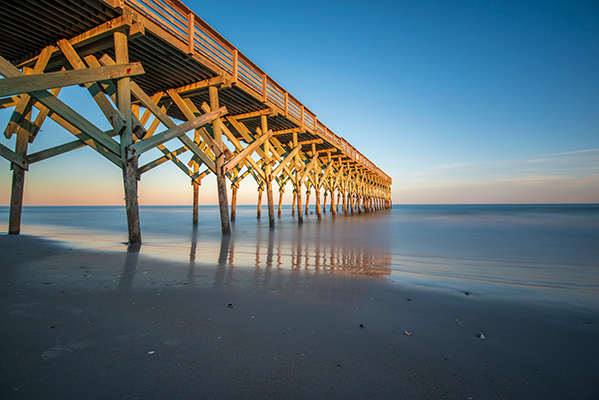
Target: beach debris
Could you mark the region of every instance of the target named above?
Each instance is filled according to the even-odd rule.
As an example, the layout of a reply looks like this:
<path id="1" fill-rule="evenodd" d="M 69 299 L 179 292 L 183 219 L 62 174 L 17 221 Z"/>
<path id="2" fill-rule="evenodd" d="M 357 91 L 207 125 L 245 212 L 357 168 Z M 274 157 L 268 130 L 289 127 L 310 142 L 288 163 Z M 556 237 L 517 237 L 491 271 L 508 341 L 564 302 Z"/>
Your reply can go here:
<path id="1" fill-rule="evenodd" d="M 151 355 L 155 353 L 155 351 L 149 351 L 147 354 Z"/>
<path id="2" fill-rule="evenodd" d="M 226 306 L 228 308 L 234 308 L 234 304 L 232 303 L 227 303 Z"/>
<path id="3" fill-rule="evenodd" d="M 484 340 L 485 339 L 486 339 L 485 335 L 483 333 L 479 333 L 478 332 L 477 337 Z"/>
<path id="4" fill-rule="evenodd" d="M 472 292 L 466 292 L 468 291 L 464 292 L 463 293 L 467 296 L 468 296 L 472 294 Z"/>
<path id="5" fill-rule="evenodd" d="M 462 327 L 464 326 L 462 322 L 461 322 L 456 318 L 455 320 L 458 326 Z"/>
<path id="6" fill-rule="evenodd" d="M 411 336 L 412 334 L 412 332 L 404 331 L 404 334 L 407 336 Z"/>
<path id="7" fill-rule="evenodd" d="M 217 340 L 220 340 L 221 338 L 222 337 L 217 337 Z"/>
<path id="8" fill-rule="evenodd" d="M 364 325 L 362 324 L 359 325 L 360 328 L 364 328 Z"/>
<path id="9" fill-rule="evenodd" d="M 411 298 L 407 298 L 407 301 L 412 301 L 412 299 Z"/>

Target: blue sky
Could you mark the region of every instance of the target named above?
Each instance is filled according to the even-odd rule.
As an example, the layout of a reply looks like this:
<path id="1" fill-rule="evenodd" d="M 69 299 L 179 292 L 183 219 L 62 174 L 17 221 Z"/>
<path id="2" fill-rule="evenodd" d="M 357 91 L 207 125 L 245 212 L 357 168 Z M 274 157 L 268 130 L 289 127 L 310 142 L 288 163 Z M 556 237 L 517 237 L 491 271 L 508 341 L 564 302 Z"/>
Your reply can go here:
<path id="1" fill-rule="evenodd" d="M 599 202 L 599 12 L 598 1 L 454 1 L 372 2 L 332 1 L 228 1 L 227 5 L 189 0 L 184 2 L 314 113 L 329 128 L 349 142 L 393 178 L 394 203 L 492 203 Z M 85 149 L 35 165 L 28 178 L 29 203 L 45 200 L 52 185 L 59 185 L 65 192 L 75 184 L 81 203 L 90 202 L 85 193 L 108 196 L 104 201 L 121 205 L 120 171 Z M 175 167 L 165 165 L 145 175 L 140 185 L 141 204 L 189 204 L 189 181 Z M 0 203 L 8 204 L 10 181 L 7 161 L 0 162 Z M 201 189 L 204 205 L 216 200 L 214 183 L 208 178 Z M 240 202 L 255 203 L 255 186 L 245 179 Z M 53 140 L 70 140 L 68 134 L 61 136 L 58 128 L 44 127 Z M 156 197 L 153 186 L 167 187 L 171 197 Z M 63 174 L 61 183 L 47 177 Z M 36 187 L 46 184 L 45 197 Z M 87 163 L 95 168 L 72 168 Z M 0 114 L 0 122 L 7 119 L 5 112 Z"/>

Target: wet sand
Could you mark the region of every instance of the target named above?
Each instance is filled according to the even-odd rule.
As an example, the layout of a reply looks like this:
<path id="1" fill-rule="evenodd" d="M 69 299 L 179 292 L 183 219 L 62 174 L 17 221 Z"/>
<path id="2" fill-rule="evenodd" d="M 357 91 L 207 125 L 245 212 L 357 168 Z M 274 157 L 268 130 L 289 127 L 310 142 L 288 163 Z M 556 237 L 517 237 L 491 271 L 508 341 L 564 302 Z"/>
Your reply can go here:
<path id="1" fill-rule="evenodd" d="M 498 300 L 471 293 L 404 286 L 389 279 L 302 268 L 238 267 L 227 261 L 215 265 L 158 260 L 133 252 L 71 249 L 33 236 L 0 236 L 0 301 L 2 316 L 0 360 L 0 399 L 60 398 L 64 399 L 265 398 L 303 399 L 310 398 L 356 399 L 375 398 L 412 399 L 599 399 L 599 320 L 595 312 Z"/>

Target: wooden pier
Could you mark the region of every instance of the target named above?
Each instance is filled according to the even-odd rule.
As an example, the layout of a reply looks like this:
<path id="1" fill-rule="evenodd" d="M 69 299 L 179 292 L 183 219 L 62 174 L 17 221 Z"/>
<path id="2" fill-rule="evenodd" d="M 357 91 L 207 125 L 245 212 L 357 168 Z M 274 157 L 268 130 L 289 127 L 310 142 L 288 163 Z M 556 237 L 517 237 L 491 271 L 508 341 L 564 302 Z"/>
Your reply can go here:
<path id="1" fill-rule="evenodd" d="M 14 151 L 0 143 L 0 155 L 11 162 L 13 173 L 10 209 L 9 234 L 19 234 L 25 174 L 32 164 L 88 145 L 123 171 L 123 178 L 130 244 L 141 244 L 138 202 L 138 182 L 142 175 L 166 162 L 172 162 L 191 179 L 193 190 L 193 222 L 198 222 L 198 189 L 202 179 L 212 172 L 216 176 L 223 235 L 230 233 L 230 221 L 235 219 L 237 190 L 243 179 L 249 175 L 258 183 L 258 216 L 261 209 L 262 193 L 266 191 L 269 225 L 275 227 L 273 180 L 279 188 L 278 216 L 285 187 L 290 182 L 293 188 L 293 212 L 301 224 L 312 193 L 318 218 L 325 212 L 351 214 L 391 208 L 391 178 L 342 138 L 334 133 L 309 110 L 184 4 L 176 0 L 1 0 L 0 6 L 0 84 L 0 108 L 14 108 L 13 114 L 4 132 L 7 139 L 14 138 Z M 103 131 L 58 98 L 61 87 L 79 85 L 87 89 L 113 129 Z M 31 154 L 27 150 L 48 117 L 74 135 L 74 141 Z M 156 147 L 163 155 L 158 158 L 142 163 L 144 153 Z M 187 164 L 177 157 L 188 151 L 193 155 Z M 232 192 L 230 208 L 227 184 Z M 167 129 L 156 133 L 161 124 Z"/>

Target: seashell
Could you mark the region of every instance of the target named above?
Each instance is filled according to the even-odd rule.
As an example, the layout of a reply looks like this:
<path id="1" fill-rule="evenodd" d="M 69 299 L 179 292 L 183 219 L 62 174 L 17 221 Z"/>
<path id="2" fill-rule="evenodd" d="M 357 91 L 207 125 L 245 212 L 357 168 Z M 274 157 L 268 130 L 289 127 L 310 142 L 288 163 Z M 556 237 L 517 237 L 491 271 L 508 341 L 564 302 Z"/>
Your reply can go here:
<path id="1" fill-rule="evenodd" d="M 404 333 L 407 337 L 408 336 L 412 335 L 412 332 L 404 331 Z"/>

